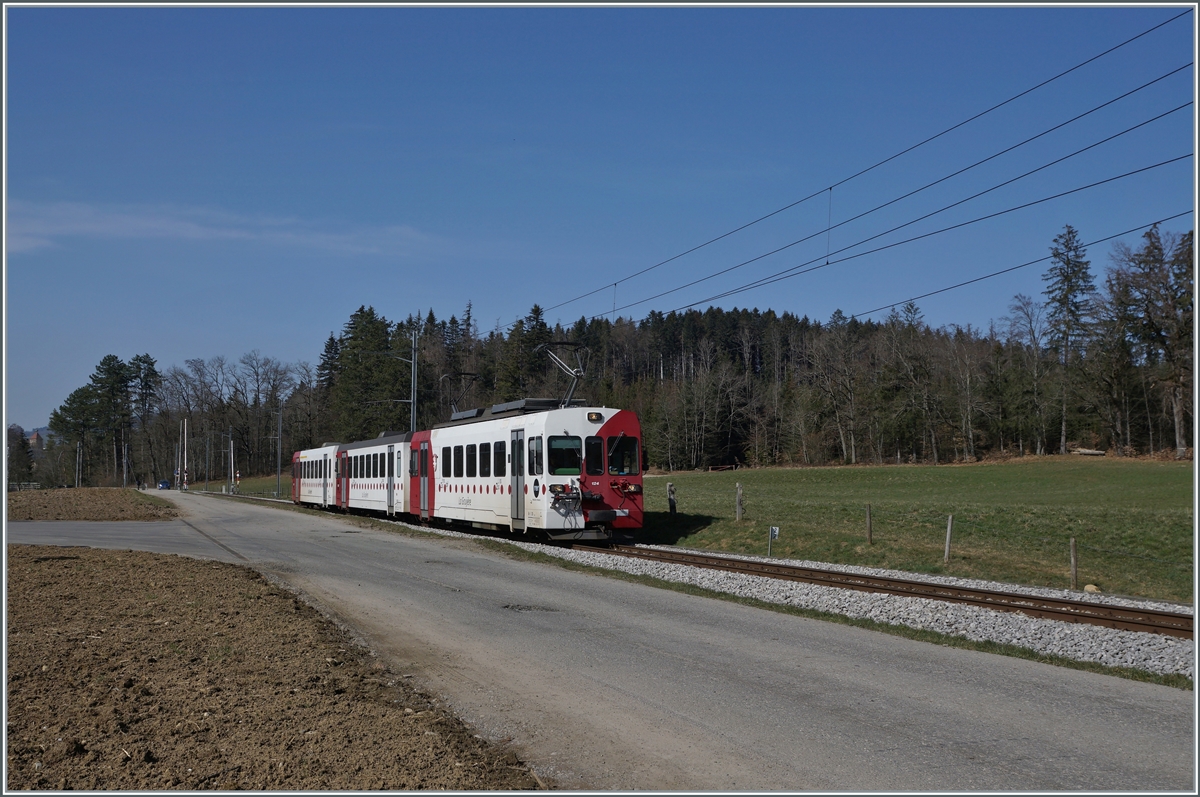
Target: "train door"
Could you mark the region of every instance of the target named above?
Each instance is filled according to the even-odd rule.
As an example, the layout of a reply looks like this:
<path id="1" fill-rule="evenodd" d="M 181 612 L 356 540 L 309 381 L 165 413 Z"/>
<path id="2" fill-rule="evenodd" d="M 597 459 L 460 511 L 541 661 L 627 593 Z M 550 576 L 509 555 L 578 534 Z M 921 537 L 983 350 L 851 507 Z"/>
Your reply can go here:
<path id="1" fill-rule="evenodd" d="M 431 515 L 431 500 L 430 473 L 431 469 L 430 454 L 430 444 L 428 440 L 423 440 L 420 444 L 418 463 L 419 473 L 419 514 L 422 519 L 429 519 Z"/>
<path id="2" fill-rule="evenodd" d="M 322 499 L 321 504 L 323 508 L 328 506 L 329 481 L 328 477 L 329 471 L 329 456 L 327 453 L 322 455 L 321 484 Z"/>
<path id="3" fill-rule="evenodd" d="M 349 480 L 350 475 L 348 453 L 340 450 L 337 454 L 337 461 L 335 473 L 338 487 L 338 506 L 348 510 L 350 481 Z"/>
<path id="4" fill-rule="evenodd" d="M 394 480 L 395 472 L 395 456 L 394 445 L 388 445 L 387 450 L 386 489 L 387 495 L 387 515 L 393 515 L 395 505 L 394 501 L 395 489 L 395 484 Z"/>
<path id="5" fill-rule="evenodd" d="M 511 449 L 510 462 L 511 484 L 511 523 L 513 531 L 525 528 L 525 506 L 524 487 L 525 483 L 524 452 L 525 438 L 523 428 L 511 431 Z"/>

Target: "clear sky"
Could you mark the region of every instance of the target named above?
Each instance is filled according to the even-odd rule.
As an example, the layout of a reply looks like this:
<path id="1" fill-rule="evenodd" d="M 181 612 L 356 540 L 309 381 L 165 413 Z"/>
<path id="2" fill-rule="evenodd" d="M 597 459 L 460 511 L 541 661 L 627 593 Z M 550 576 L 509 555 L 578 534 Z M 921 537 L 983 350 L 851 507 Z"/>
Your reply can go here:
<path id="1" fill-rule="evenodd" d="M 364 304 L 397 321 L 412 313 L 460 316 L 469 300 L 482 332 L 508 324 L 539 302 L 552 324 L 605 313 L 634 318 L 688 306 L 756 307 L 826 320 L 834 311 L 880 318 L 872 309 L 1046 256 L 1066 223 L 1087 243 L 1181 213 L 1164 230 L 1191 230 L 1195 203 L 1195 12 L 853 180 L 847 178 L 1176 16 L 1191 6 L 1125 7 L 425 8 L 5 7 L 5 422 L 38 427 L 105 355 L 151 354 L 163 370 L 187 359 L 258 352 L 287 362 L 318 361 L 324 340 Z M 1014 293 L 1040 297 L 1045 262 L 918 302 L 929 324 L 983 327 L 1005 316 Z M 1153 85 L 936 186 L 852 222 L 846 220 L 982 160 L 1159 78 Z M 842 258 L 1152 166 L 1147 171 L 927 238 L 840 262 Z M 1182 106 L 1186 107 L 1079 155 L 894 232 L 889 231 Z M 814 193 L 813 199 L 640 276 L 625 278 Z M 830 266 L 711 302 L 709 298 L 787 269 L 825 265 Z M 790 248 L 666 296 L 642 301 L 807 237 Z M 1098 277 L 1109 263 L 1110 242 L 1088 250 Z"/>

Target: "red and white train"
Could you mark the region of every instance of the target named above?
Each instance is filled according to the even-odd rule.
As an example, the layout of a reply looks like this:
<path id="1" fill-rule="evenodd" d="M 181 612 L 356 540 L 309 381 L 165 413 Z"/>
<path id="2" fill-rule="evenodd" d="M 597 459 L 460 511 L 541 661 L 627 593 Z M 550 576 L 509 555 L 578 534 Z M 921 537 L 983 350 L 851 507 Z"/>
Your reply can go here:
<path id="1" fill-rule="evenodd" d="M 378 438 L 349 444 L 332 443 L 293 454 L 292 499 L 295 503 L 371 512 L 420 520 L 436 519 L 479 529 L 506 530 L 557 540 L 610 540 L 615 530 L 630 531 L 642 528 L 644 451 L 639 420 L 632 411 L 588 406 L 566 399 L 526 399 L 455 413 L 449 421 L 422 432 L 383 432 Z"/>

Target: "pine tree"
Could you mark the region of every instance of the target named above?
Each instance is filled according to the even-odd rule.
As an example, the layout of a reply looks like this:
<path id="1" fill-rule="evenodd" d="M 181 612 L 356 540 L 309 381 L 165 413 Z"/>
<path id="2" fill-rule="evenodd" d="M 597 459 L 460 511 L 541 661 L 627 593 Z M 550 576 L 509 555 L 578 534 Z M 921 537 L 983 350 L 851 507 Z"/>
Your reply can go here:
<path id="1" fill-rule="evenodd" d="M 1067 454 L 1067 414 L 1072 344 L 1079 348 L 1089 312 L 1090 299 L 1095 290 L 1086 251 L 1073 227 L 1066 225 L 1063 232 L 1055 238 L 1051 250 L 1052 265 L 1042 277 L 1048 288 L 1043 293 L 1047 298 L 1047 319 L 1052 329 L 1052 338 L 1060 354 L 1062 369 L 1062 415 L 1061 419 L 1060 454 Z"/>

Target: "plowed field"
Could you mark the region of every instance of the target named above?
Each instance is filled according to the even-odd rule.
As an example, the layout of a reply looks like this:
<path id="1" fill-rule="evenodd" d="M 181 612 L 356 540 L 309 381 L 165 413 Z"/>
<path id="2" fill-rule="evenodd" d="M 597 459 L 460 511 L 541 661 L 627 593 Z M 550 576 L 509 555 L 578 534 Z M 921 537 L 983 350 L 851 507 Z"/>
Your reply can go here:
<path id="1" fill-rule="evenodd" d="M 392 671 L 297 597 L 245 567 L 144 552 L 14 545 L 7 548 L 7 789 L 244 789 L 267 790 L 364 789 L 508 790 L 538 788 L 539 782 L 511 751 L 476 737 L 473 730 L 408 685 L 403 673 Z M 84 503 L 125 520 L 129 502 L 142 500 L 132 491 L 97 491 L 127 496 Z M 21 495 L 77 498 L 88 490 L 57 490 Z M 56 514 L 86 514 L 72 502 L 39 510 Z"/>

